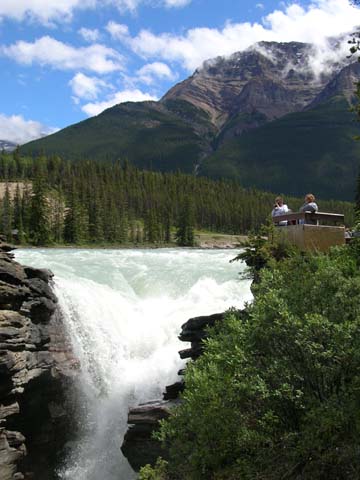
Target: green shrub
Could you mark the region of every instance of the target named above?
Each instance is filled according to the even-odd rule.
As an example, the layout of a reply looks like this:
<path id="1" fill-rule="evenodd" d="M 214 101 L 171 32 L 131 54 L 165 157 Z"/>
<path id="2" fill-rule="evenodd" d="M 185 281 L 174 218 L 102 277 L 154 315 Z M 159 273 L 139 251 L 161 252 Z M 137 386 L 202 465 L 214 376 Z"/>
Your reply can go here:
<path id="1" fill-rule="evenodd" d="M 139 480 L 168 480 L 167 471 L 167 462 L 161 458 L 158 458 L 155 466 L 153 467 L 149 464 L 141 468 L 139 474 Z"/>
<path id="2" fill-rule="evenodd" d="M 249 234 L 248 240 L 242 243 L 243 250 L 231 261 L 242 261 L 246 263 L 250 277 L 254 279 L 255 282 L 258 282 L 260 278 L 260 271 L 266 267 L 271 267 L 275 263 L 291 256 L 298 252 L 297 248 L 288 243 L 279 241 L 279 233 L 278 229 L 272 223 L 267 225 L 263 225 L 258 234 Z"/>

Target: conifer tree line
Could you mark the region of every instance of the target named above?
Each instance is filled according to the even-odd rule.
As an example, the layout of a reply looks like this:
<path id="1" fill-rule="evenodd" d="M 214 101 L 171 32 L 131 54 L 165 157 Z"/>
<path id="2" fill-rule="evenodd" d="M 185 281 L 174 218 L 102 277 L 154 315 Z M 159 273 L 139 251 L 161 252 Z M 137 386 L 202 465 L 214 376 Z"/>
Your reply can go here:
<path id="1" fill-rule="evenodd" d="M 20 156 L 17 150 L 11 154 L 1 153 L 0 158 L 0 182 L 6 182 L 5 192 L 0 202 L 0 229 L 11 241 L 15 230 L 19 243 L 27 243 L 36 245 L 67 244 L 168 244 L 175 240 L 181 245 L 194 245 L 194 229 L 205 230 L 236 235 L 256 231 L 266 220 L 271 210 L 274 198 L 273 194 L 241 187 L 238 183 L 229 181 L 215 181 L 207 178 L 178 173 L 163 173 L 139 170 L 125 161 L 111 162 L 101 162 L 85 160 L 74 162 L 63 160 L 57 156 L 33 158 Z M 348 223 L 353 222 L 353 207 L 349 202 L 321 202 L 322 211 L 345 213 Z M 295 211 L 303 201 L 295 198 L 287 198 L 287 202 Z M 14 191 L 10 189 L 11 182 L 18 182 Z"/>

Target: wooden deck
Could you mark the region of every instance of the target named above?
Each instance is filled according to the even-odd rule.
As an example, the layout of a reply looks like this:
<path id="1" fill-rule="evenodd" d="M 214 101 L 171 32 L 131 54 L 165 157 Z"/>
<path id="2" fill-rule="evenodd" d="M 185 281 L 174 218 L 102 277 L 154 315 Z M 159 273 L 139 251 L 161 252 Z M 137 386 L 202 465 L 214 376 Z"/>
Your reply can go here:
<path id="1" fill-rule="evenodd" d="M 305 251 L 315 251 L 326 252 L 333 246 L 345 244 L 345 234 L 344 215 L 331 213 L 321 212 L 313 213 L 303 212 L 301 213 L 292 213 L 280 216 L 273 217 L 274 224 L 279 226 L 276 231 L 281 241 L 290 243 Z M 287 221 L 287 225 L 279 225 L 279 222 Z"/>

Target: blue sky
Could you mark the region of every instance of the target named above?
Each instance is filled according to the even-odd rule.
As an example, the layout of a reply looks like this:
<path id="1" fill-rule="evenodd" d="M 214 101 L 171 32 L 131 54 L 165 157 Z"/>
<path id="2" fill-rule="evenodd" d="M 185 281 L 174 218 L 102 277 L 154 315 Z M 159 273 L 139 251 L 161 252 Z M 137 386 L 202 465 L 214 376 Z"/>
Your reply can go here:
<path id="1" fill-rule="evenodd" d="M 0 106 L 0 139 L 21 143 L 97 114 L 109 106 L 125 101 L 137 101 L 160 98 L 175 83 L 187 77 L 206 59 L 243 50 L 259 40 L 315 42 L 317 50 L 316 68 L 326 68 L 326 61 L 336 55 L 346 55 L 347 45 L 335 53 L 329 50 L 327 38 L 353 31 L 355 25 L 360 25 L 360 11 L 345 0 L 274 1 L 220 0 L 0 0 L 0 57 L 1 73 Z"/>

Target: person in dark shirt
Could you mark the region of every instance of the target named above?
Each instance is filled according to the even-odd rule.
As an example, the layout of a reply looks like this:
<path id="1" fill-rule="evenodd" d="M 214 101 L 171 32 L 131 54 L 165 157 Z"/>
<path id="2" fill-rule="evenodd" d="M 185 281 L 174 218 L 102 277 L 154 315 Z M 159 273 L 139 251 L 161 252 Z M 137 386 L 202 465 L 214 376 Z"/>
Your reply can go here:
<path id="1" fill-rule="evenodd" d="M 318 210 L 318 206 L 316 202 L 315 201 L 315 197 L 313 194 L 309 193 L 305 196 L 305 203 L 300 207 L 299 211 L 301 212 L 316 213 Z M 317 221 L 315 220 L 307 219 L 306 222 L 308 224 L 317 225 Z M 305 223 L 305 222 L 306 221 L 302 222 Z"/>

